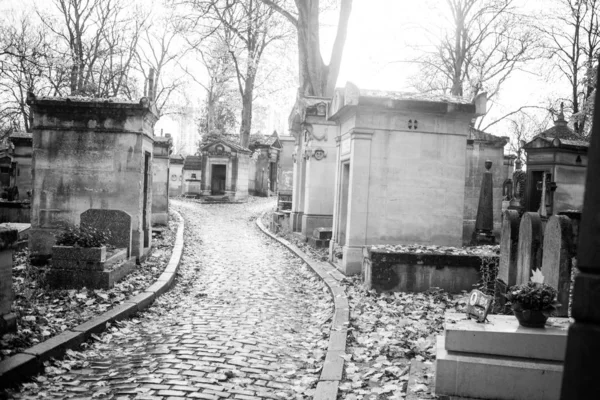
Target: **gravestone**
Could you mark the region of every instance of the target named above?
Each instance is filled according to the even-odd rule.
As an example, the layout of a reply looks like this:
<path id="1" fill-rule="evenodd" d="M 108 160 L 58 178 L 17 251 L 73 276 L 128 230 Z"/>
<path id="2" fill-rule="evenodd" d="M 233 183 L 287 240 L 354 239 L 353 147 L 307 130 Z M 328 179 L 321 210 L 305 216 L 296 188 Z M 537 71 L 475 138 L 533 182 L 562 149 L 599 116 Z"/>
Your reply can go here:
<path id="1" fill-rule="evenodd" d="M 532 271 L 541 268 L 542 256 L 542 222 L 539 214 L 535 212 L 524 213 L 519 226 L 518 251 L 516 284 L 521 284 L 529 282 Z"/>
<path id="2" fill-rule="evenodd" d="M 518 211 L 514 210 L 506 210 L 503 215 L 503 219 L 501 231 L 500 252 L 499 265 L 495 287 L 495 293 L 494 312 L 502 312 L 506 303 L 506 299 L 503 295 L 507 293 L 507 288 L 516 284 L 517 276 L 518 247 L 519 237 L 519 231 L 520 219 Z"/>
<path id="3" fill-rule="evenodd" d="M 80 224 L 82 227 L 86 226 L 109 233 L 109 237 L 108 244 L 120 248 L 127 248 L 127 257 L 131 255 L 132 226 L 131 217 L 127 212 L 120 210 L 94 209 L 89 209 L 80 215 Z"/>
<path id="4" fill-rule="evenodd" d="M 495 244 L 495 237 L 493 233 L 493 177 L 491 171 L 492 162 L 488 160 L 484 162 L 486 170 L 484 172 L 481 184 L 480 194 L 476 219 L 475 229 L 473 233 L 471 244 L 473 245 L 488 244 Z"/>
<path id="5" fill-rule="evenodd" d="M 0 335 L 8 331 L 16 331 L 16 318 L 15 314 L 11 312 L 11 307 L 14 296 L 12 285 L 13 249 L 18 239 L 18 233 L 16 229 L 10 229 L 2 227 L 0 230 Z"/>
<path id="6" fill-rule="evenodd" d="M 543 245 L 542 274 L 544 277 L 544 283 L 548 284 L 558 290 L 558 301 L 561 305 L 557 312 L 557 317 L 568 317 L 569 296 L 571 281 L 572 257 L 574 256 L 573 249 L 573 242 L 572 225 L 571 221 L 567 216 L 559 215 L 551 216 L 547 223 L 544 234 Z"/>

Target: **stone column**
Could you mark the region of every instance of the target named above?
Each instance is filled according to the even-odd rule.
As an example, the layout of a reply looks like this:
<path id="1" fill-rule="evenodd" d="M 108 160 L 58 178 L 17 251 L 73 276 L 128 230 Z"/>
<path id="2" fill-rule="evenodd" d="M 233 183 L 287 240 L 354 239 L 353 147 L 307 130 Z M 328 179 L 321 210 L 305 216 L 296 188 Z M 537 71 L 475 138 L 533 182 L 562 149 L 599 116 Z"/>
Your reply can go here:
<path id="1" fill-rule="evenodd" d="M 596 101 L 595 106 L 591 141 L 588 153 L 589 157 L 585 190 L 583 212 L 580 228 L 578 251 L 578 268 L 580 272 L 575 280 L 572 308 L 572 317 L 576 320 L 569 329 L 562 385 L 561 400 L 567 400 L 588 399 L 600 393 L 600 369 L 598 364 L 600 359 L 600 101 Z"/>
<path id="2" fill-rule="evenodd" d="M 339 241 L 339 218 L 341 193 L 342 189 L 341 185 L 342 173 L 340 145 L 340 136 L 335 136 L 336 150 L 336 162 L 335 167 L 336 171 L 335 175 L 334 198 L 333 222 L 332 231 L 332 238 L 330 242 L 329 253 L 329 261 L 336 261 L 332 258 L 334 257 L 333 252 L 334 248 Z"/>
<path id="3" fill-rule="evenodd" d="M 493 233 L 493 177 L 491 171 L 492 162 L 489 160 L 485 160 L 485 166 L 486 170 L 483 175 L 480 192 L 475 228 L 471 242 L 472 245 L 490 244 L 495 244 L 495 237 Z"/>
<path id="4" fill-rule="evenodd" d="M 14 296 L 12 285 L 13 249 L 13 247 L 17 241 L 19 232 L 15 229 L 10 229 L 2 227 L 0 229 L 0 334 L 10 331 L 16 331 L 16 318 L 15 314 L 11 313 L 11 307 Z"/>
<path id="5" fill-rule="evenodd" d="M 350 275 L 360 273 L 362 263 L 363 247 L 367 244 L 365 239 L 369 236 L 367 231 L 369 186 L 371 155 L 371 143 L 373 132 L 355 130 L 351 134 L 351 150 L 349 195 L 348 214 L 348 224 L 346 230 L 347 239 L 346 241 L 347 245 L 343 249 L 343 266 L 345 275 Z"/>

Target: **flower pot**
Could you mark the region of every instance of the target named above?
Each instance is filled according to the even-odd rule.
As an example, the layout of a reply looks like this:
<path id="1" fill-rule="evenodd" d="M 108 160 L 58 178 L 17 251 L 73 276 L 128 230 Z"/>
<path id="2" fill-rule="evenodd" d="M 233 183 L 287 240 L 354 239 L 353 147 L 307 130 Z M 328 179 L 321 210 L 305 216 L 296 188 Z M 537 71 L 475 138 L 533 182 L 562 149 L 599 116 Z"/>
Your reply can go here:
<path id="1" fill-rule="evenodd" d="M 519 322 L 521 326 L 533 328 L 544 328 L 546 322 L 548 318 L 548 316 L 544 314 L 544 312 L 540 310 L 515 310 L 513 307 L 513 312 Z"/>

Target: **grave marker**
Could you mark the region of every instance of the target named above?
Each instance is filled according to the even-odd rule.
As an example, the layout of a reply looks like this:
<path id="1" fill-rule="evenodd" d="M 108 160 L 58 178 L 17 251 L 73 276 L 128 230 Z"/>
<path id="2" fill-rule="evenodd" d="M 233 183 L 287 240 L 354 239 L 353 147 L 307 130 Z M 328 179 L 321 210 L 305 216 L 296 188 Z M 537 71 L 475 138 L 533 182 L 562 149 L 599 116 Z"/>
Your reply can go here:
<path id="1" fill-rule="evenodd" d="M 131 217 L 127 212 L 120 210 L 94 209 L 89 209 L 80 215 L 80 225 L 91 227 L 100 231 L 110 232 L 108 244 L 120 248 L 127 248 L 127 257 L 131 255 L 132 224 Z"/>
<path id="2" fill-rule="evenodd" d="M 524 213 L 519 226 L 518 251 L 517 269 L 516 280 L 516 284 L 521 284 L 529 282 L 532 271 L 541 268 L 542 256 L 542 222 L 539 214 L 535 212 Z"/>
<path id="3" fill-rule="evenodd" d="M 560 215 L 556 215 L 549 218 L 544 234 L 543 245 L 542 274 L 545 278 L 544 283 L 548 284 L 558 290 L 558 301 L 562 306 L 557 310 L 557 316 L 562 317 L 568 317 L 569 296 L 571 277 L 573 250 L 573 240 L 571 220 L 566 216 Z"/>
<path id="4" fill-rule="evenodd" d="M 518 243 L 519 241 L 519 229 L 520 219 L 518 211 L 514 210 L 506 210 L 503 215 L 503 219 L 501 231 L 500 254 L 498 273 L 495 285 L 495 293 L 494 312 L 502 312 L 506 303 L 506 299 L 504 296 L 508 287 L 515 285 L 517 280 Z"/>
<path id="5" fill-rule="evenodd" d="M 486 295 L 482 292 L 478 290 L 474 290 L 469 294 L 469 299 L 467 305 L 466 313 L 469 318 L 474 318 L 478 322 L 485 322 L 488 313 L 492 302 L 492 297 Z"/>

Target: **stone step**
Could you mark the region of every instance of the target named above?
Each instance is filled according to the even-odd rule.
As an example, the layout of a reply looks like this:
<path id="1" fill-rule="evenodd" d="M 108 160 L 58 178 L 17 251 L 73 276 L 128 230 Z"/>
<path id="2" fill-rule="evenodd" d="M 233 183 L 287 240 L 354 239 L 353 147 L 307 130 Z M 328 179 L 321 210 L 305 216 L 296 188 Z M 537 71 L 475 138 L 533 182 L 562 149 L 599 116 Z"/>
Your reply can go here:
<path id="1" fill-rule="evenodd" d="M 312 237 L 316 239 L 325 240 L 330 240 L 332 237 L 332 228 L 320 227 L 313 230 L 313 232 Z"/>
<path id="2" fill-rule="evenodd" d="M 506 315 L 487 315 L 489 323 L 478 323 L 473 320 L 466 319 L 466 314 L 458 313 L 446 313 L 445 318 L 445 347 L 447 351 L 452 352 L 483 354 L 497 356 L 518 357 L 554 361 L 563 361 L 566 349 L 567 331 L 570 322 L 568 318 L 550 318 L 544 329 L 521 327 L 515 317 Z"/>
<path id="3" fill-rule="evenodd" d="M 469 398 L 505 400 L 559 400 L 563 369 L 562 362 L 535 360 L 525 358 L 507 357 L 450 352 L 444 347 L 445 340 L 444 336 L 439 336 L 437 343 L 435 389 L 438 396 L 453 396 Z"/>

